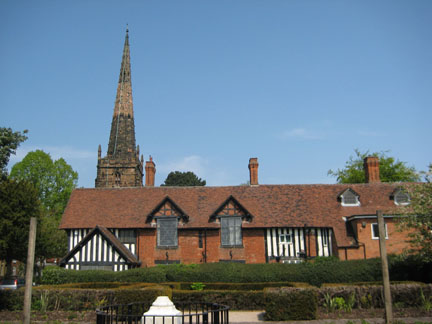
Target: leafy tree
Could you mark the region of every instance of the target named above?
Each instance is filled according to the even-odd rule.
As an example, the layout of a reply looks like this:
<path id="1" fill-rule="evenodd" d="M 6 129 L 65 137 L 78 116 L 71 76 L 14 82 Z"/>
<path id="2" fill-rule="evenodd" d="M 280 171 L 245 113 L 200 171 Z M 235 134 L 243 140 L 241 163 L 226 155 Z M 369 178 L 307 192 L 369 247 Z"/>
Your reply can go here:
<path id="1" fill-rule="evenodd" d="M 63 158 L 53 161 L 49 155 L 41 150 L 37 150 L 27 154 L 23 160 L 13 166 L 10 174 L 10 178 L 23 181 L 27 181 L 33 184 L 37 190 L 38 196 L 40 200 L 42 209 L 42 213 L 39 225 L 36 246 L 36 254 L 42 264 L 45 258 L 58 257 L 63 256 L 67 251 L 67 237 L 65 232 L 58 229 L 62 214 L 66 206 L 72 191 L 77 185 L 78 174 L 66 162 Z"/>
<path id="2" fill-rule="evenodd" d="M 17 149 L 20 144 L 27 139 L 27 136 L 23 135 L 27 133 L 27 130 L 25 130 L 21 133 L 22 132 L 15 132 L 10 128 L 0 127 L 0 177 L 4 179 L 7 175 L 7 171 L 6 168 L 9 161 L 10 155 L 15 154 Z"/>
<path id="3" fill-rule="evenodd" d="M 206 185 L 206 181 L 199 178 L 192 172 L 190 171 L 186 172 L 174 171 L 175 172 L 170 172 L 165 180 L 164 184 L 160 185 L 163 186 L 204 186 Z"/>
<path id="4" fill-rule="evenodd" d="M 409 235 L 409 241 L 412 247 L 411 251 L 420 256 L 428 262 L 432 262 L 432 182 L 416 184 L 406 187 L 410 197 L 410 205 L 405 207 L 403 211 L 406 217 L 401 218 L 400 224 L 401 229 L 410 229 Z M 430 171 L 432 171 L 430 166 Z"/>
<path id="5" fill-rule="evenodd" d="M 0 180 L 0 259 L 6 260 L 7 268 L 7 276 L 11 273 L 12 260 L 16 260 L 25 261 L 27 254 L 30 218 L 33 217 L 40 219 L 40 205 L 38 197 L 38 191 L 31 183 L 23 181 L 17 181 L 9 179 Z"/>
<path id="6" fill-rule="evenodd" d="M 38 189 L 39 197 L 45 212 L 50 215 L 54 215 L 58 219 L 60 219 L 68 201 L 72 191 L 77 185 L 78 175 L 66 161 L 62 158 L 55 161 L 51 159 L 50 155 L 41 150 L 37 150 L 27 154 L 22 161 L 15 164 L 12 168 L 10 176 L 13 179 L 29 181 Z"/>
<path id="7" fill-rule="evenodd" d="M 428 183 L 432 182 L 432 163 L 430 163 L 429 166 L 429 171 L 422 171 L 420 172 L 424 178 L 425 182 L 429 182 Z"/>
<path id="8" fill-rule="evenodd" d="M 67 253 L 67 236 L 65 231 L 58 229 L 59 225 L 59 220 L 53 217 L 42 214 L 41 218 L 37 238 L 36 250 L 36 254 L 40 261 L 42 261 L 48 258 L 54 258 L 58 257 L 63 256 Z"/>
<path id="9" fill-rule="evenodd" d="M 337 171 L 329 170 L 327 174 L 336 177 L 338 183 L 365 183 L 366 181 L 364 169 L 364 159 L 368 156 L 375 156 L 379 158 L 379 166 L 380 178 L 382 182 L 415 182 L 420 180 L 420 178 L 414 167 L 408 167 L 405 162 L 402 162 L 392 157 L 386 156 L 386 152 L 381 152 L 369 153 L 369 151 L 362 153 L 357 149 L 355 151 L 356 157 L 351 156 L 347 162 L 344 169 L 338 169 Z"/>

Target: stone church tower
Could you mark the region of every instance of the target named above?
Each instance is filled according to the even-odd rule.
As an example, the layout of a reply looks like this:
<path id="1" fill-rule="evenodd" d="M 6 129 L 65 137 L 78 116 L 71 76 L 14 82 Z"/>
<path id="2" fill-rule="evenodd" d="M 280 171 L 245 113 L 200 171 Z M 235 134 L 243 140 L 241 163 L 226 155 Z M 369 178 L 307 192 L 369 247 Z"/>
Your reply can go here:
<path id="1" fill-rule="evenodd" d="M 139 146 L 136 146 L 135 139 L 134 117 L 133 106 L 131 76 L 129 43 L 128 30 L 126 30 L 126 34 L 121 65 L 120 74 L 117 91 L 107 153 L 106 157 L 101 158 L 101 146 L 99 145 L 98 153 L 97 176 L 95 182 L 95 188 L 114 187 L 141 187 L 143 184 L 143 157 L 139 158 Z"/>

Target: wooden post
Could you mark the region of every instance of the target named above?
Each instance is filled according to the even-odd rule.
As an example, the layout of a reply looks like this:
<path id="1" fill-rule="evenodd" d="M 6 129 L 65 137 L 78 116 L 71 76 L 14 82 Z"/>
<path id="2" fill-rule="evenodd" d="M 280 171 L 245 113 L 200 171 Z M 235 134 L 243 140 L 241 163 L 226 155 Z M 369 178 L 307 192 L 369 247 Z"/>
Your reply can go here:
<path id="1" fill-rule="evenodd" d="M 35 252 L 36 230 L 37 225 L 35 216 L 30 219 L 30 227 L 28 247 L 27 263 L 26 267 L 25 290 L 24 300 L 23 317 L 23 324 L 30 324 L 30 319 L 31 303 L 32 293 L 33 273 Z"/>
<path id="2" fill-rule="evenodd" d="M 392 302 L 391 295 L 389 274 L 388 267 L 388 262 L 385 242 L 386 238 L 386 233 L 384 220 L 382 210 L 377 210 L 377 214 L 379 235 L 379 243 L 381 259 L 382 267 L 383 284 L 384 294 L 385 312 L 385 316 L 386 324 L 391 324 L 393 320 L 392 311 Z"/>

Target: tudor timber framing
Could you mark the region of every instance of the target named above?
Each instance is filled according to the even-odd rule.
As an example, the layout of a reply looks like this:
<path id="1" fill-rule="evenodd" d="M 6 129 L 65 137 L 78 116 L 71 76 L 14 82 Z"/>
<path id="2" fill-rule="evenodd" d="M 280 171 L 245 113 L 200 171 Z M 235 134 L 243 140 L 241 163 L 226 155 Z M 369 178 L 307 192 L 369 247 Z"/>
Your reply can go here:
<path id="1" fill-rule="evenodd" d="M 60 265 L 68 269 L 80 270 L 83 266 L 100 267 L 106 269 L 111 267 L 111 270 L 118 271 L 125 270 L 139 266 L 140 263 L 135 255 L 133 255 L 131 251 L 121 243 L 119 239 L 107 229 L 101 226 L 97 226 L 86 234 L 69 252 L 60 262 Z"/>

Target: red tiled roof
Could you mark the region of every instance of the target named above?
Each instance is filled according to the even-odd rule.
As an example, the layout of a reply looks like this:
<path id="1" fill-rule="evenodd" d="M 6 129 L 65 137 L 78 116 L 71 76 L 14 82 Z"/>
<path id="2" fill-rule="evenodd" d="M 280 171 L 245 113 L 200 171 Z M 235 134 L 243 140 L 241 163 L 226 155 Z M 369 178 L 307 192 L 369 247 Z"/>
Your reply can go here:
<path id="1" fill-rule="evenodd" d="M 394 191 L 401 184 L 395 183 L 373 183 L 369 184 L 299 185 L 269 185 L 247 186 L 205 187 L 153 187 L 131 188 L 93 189 L 75 189 L 71 196 L 60 225 L 60 229 L 83 228 L 93 228 L 98 225 L 108 228 L 147 228 L 152 226 L 146 222 L 147 217 L 164 198 L 169 197 L 190 219 L 182 228 L 204 228 L 219 227 L 219 225 L 209 221 L 211 215 L 232 195 L 252 216 L 252 222 L 243 224 L 244 228 L 285 227 L 303 227 L 306 223 L 307 227 L 333 227 L 339 245 L 349 245 L 350 241 L 346 233 L 344 217 L 355 215 L 374 215 L 376 210 L 391 211 L 396 207 L 390 197 Z M 348 188 L 353 189 L 360 197 L 361 206 L 351 207 L 341 206 L 338 196 Z"/>

